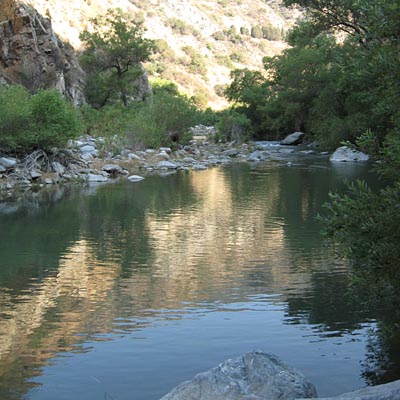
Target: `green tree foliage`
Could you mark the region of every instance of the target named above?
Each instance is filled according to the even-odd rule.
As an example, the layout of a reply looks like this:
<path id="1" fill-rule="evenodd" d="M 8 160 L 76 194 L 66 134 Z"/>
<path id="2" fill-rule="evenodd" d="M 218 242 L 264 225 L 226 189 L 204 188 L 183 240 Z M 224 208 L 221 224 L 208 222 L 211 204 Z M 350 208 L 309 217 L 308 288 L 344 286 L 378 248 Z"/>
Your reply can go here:
<path id="1" fill-rule="evenodd" d="M 133 19 L 119 9 L 109 9 L 106 15 L 92 19 L 93 31 L 85 31 L 81 33 L 80 38 L 86 47 L 81 58 L 81 63 L 88 74 L 86 89 L 86 94 L 89 102 L 96 107 L 101 107 L 117 99 L 121 101 L 126 106 L 130 98 L 134 97 L 137 91 L 135 84 L 143 73 L 141 63 L 149 60 L 154 48 L 153 40 L 143 38 L 144 29 L 142 21 Z"/>
<path id="2" fill-rule="evenodd" d="M 265 59 L 265 80 L 258 85 L 244 86 L 245 95 L 238 92 L 230 93 L 231 100 L 242 103 L 244 112 L 252 120 L 256 132 L 261 130 L 271 137 L 286 134 L 293 130 L 304 130 L 311 136 L 315 136 L 324 147 L 334 147 L 343 140 L 353 141 L 368 129 L 376 133 L 379 144 L 400 123 L 400 70 L 397 65 L 400 55 L 400 47 L 398 39 L 400 31 L 400 3 L 395 0 L 379 0 L 375 2 L 355 0 L 292 1 L 286 0 L 287 5 L 298 4 L 306 8 L 306 19 L 295 27 L 288 35 L 289 47 L 279 57 Z M 232 86 L 237 87 L 241 78 L 240 73 L 236 73 Z M 253 98 L 257 98 L 257 111 L 255 115 Z M 249 95 L 250 90 L 254 90 L 254 95 Z"/>
<path id="3" fill-rule="evenodd" d="M 54 90 L 43 90 L 34 95 L 30 95 L 26 89 L 20 86 L 16 86 L 4 87 L 0 86 L 0 146 L 16 151 L 27 151 L 38 148 L 49 149 L 55 146 L 65 146 L 68 140 L 78 135 L 81 131 L 82 127 L 80 121 L 78 112 Z"/>

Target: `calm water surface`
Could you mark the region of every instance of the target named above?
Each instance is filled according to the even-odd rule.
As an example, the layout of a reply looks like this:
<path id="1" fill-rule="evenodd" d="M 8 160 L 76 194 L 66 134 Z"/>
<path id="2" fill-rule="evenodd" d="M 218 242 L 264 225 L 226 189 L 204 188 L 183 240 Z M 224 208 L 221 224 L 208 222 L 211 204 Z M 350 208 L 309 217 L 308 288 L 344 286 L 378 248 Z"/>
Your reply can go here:
<path id="1" fill-rule="evenodd" d="M 65 400 L 119 399 L 156 400 L 180 382 L 229 358 L 256 349 L 274 353 L 301 370 L 316 385 L 320 395 L 331 395 L 365 386 L 381 352 L 375 333 L 379 324 L 375 311 L 364 308 L 350 288 L 346 261 L 335 260 L 333 249 L 323 244 L 315 218 L 330 191 L 343 188 L 343 179 L 364 176 L 365 168 L 358 166 L 331 167 L 326 159 L 300 159 L 290 166 L 283 162 L 272 162 L 256 166 L 237 164 L 205 171 L 150 177 L 139 183 L 123 182 L 81 189 L 45 192 L 0 207 L 0 399 Z"/>

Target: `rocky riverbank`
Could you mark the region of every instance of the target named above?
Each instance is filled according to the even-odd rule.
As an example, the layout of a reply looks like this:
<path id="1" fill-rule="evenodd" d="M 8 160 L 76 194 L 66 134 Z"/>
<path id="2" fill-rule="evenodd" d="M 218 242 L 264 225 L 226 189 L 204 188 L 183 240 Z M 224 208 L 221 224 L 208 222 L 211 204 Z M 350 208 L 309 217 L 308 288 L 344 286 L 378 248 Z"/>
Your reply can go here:
<path id="1" fill-rule="evenodd" d="M 108 150 L 112 146 L 103 138 L 83 137 L 70 143 L 67 149 L 58 149 L 48 152 L 37 150 L 32 153 L 17 157 L 12 155 L 0 152 L 0 198 L 11 196 L 19 191 L 36 190 L 46 186 L 74 183 L 106 182 L 115 179 L 128 179 L 133 182 L 140 180 L 151 174 L 165 174 L 180 170 L 204 170 L 211 167 L 238 161 L 254 163 L 270 160 L 284 160 L 294 153 L 299 155 L 328 154 L 318 152 L 314 149 L 295 146 L 280 146 L 278 142 L 259 142 L 242 144 L 228 143 L 215 143 L 208 141 L 206 136 L 197 135 L 200 130 L 197 126 L 193 131 L 195 139 L 188 144 L 174 149 L 167 147 L 161 147 L 157 149 L 150 149 L 136 150 L 119 146 L 120 150 Z M 210 127 L 203 127 L 203 131 L 208 134 Z"/>

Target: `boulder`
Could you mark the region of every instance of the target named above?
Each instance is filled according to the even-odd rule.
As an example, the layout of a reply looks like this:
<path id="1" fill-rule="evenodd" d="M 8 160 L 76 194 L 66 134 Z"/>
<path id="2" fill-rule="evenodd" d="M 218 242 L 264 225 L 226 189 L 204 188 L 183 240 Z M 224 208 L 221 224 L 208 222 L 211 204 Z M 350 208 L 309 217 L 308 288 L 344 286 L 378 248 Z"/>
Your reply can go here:
<path id="1" fill-rule="evenodd" d="M 0 157 L 0 165 L 4 167 L 6 169 L 13 169 L 17 164 L 17 160 L 14 158 L 4 157 Z"/>
<path id="2" fill-rule="evenodd" d="M 161 161 L 157 163 L 156 168 L 159 169 L 177 169 L 178 166 L 174 163 L 169 161 Z"/>
<path id="3" fill-rule="evenodd" d="M 248 353 L 233 359 L 229 359 L 211 370 L 198 374 L 191 380 L 181 384 L 160 399 L 162 400 L 264 400 L 308 398 L 317 397 L 315 388 L 300 372 L 286 364 L 274 355 L 258 351 Z"/>
<path id="4" fill-rule="evenodd" d="M 315 400 L 338 400 L 342 399 L 346 400 L 391 400 L 400 399 L 400 380 L 398 380 L 393 382 L 385 384 L 365 388 L 355 391 L 339 395 L 340 396 L 325 398 L 319 398 Z M 300 400 L 305 400 L 303 399 L 297 399 Z"/>
<path id="5" fill-rule="evenodd" d="M 364 162 L 369 160 L 369 156 L 366 154 L 359 151 L 354 150 L 346 146 L 341 146 L 343 147 L 339 147 L 331 156 L 330 159 L 331 162 Z"/>
<path id="6" fill-rule="evenodd" d="M 302 132 L 295 132 L 285 137 L 280 143 L 282 145 L 296 145 L 301 143 L 304 135 L 306 134 Z"/>

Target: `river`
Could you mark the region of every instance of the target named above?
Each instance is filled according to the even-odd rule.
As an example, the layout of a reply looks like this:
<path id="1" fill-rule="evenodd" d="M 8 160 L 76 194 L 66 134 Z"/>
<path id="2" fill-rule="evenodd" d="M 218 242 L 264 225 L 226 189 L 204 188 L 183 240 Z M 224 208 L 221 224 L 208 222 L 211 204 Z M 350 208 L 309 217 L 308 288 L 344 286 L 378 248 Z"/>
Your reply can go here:
<path id="1" fill-rule="evenodd" d="M 4 203 L 0 208 L 0 399 L 5 400 L 103 400 L 156 400 L 180 383 L 228 358 L 256 349 L 274 353 L 303 372 L 316 386 L 320 396 L 333 395 L 365 386 L 371 374 L 379 375 L 380 356 L 389 357 L 376 333 L 379 329 L 379 315 L 362 304 L 349 284 L 348 262 L 336 259 L 334 249 L 319 236 L 321 227 L 315 218 L 331 191 L 344 189 L 343 179 L 363 177 L 368 171 L 360 165 L 331 166 L 326 157 L 303 157 L 290 163 L 276 161 L 255 165 L 241 163 L 195 172 L 181 172 L 167 176 L 154 176 L 137 183 L 124 181 L 84 188 L 51 189 L 20 198 L 17 203 Z"/>

